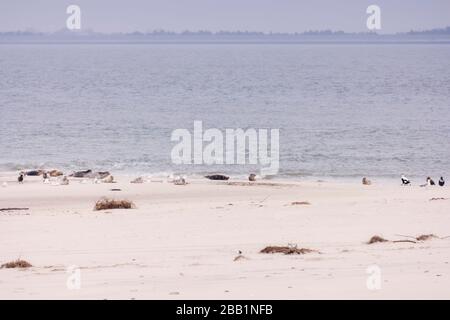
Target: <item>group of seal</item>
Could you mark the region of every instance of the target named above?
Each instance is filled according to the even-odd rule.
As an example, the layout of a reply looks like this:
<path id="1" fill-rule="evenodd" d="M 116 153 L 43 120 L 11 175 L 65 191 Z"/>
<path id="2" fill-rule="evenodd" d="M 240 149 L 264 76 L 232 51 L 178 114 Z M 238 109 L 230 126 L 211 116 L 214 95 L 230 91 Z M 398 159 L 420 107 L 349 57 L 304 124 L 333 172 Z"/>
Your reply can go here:
<path id="1" fill-rule="evenodd" d="M 24 172 L 20 172 L 18 179 L 18 183 L 23 183 L 26 176 L 31 176 L 35 177 L 42 176 L 45 184 L 49 182 L 49 177 L 57 177 L 64 176 L 62 180 L 63 184 L 68 184 L 68 180 L 64 173 L 58 170 L 52 170 L 48 171 L 44 170 L 31 170 Z M 92 178 L 103 179 L 107 178 L 110 179 L 106 182 L 113 182 L 113 178 L 108 171 L 100 172 L 94 172 L 91 170 L 85 170 L 83 171 L 77 171 L 70 175 L 70 177 L 79 178 Z"/>
<path id="2" fill-rule="evenodd" d="M 210 180 L 226 181 L 230 179 L 230 177 L 225 175 L 220 174 L 217 174 L 213 175 L 208 175 L 204 177 Z M 249 175 L 248 180 L 252 182 L 256 181 L 256 174 L 253 174 L 253 173 Z"/>

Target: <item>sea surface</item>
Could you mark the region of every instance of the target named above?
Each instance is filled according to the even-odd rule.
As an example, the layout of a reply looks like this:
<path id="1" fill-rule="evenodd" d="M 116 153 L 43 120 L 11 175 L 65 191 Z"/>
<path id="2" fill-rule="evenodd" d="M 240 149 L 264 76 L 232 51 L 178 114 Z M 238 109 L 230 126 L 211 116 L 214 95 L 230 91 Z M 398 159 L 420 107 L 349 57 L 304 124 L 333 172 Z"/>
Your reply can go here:
<path id="1" fill-rule="evenodd" d="M 193 131 L 194 120 L 202 121 L 204 128 L 280 129 L 280 168 L 276 177 L 297 179 L 326 177 L 358 178 L 362 176 L 392 178 L 405 174 L 413 177 L 450 176 L 450 45 L 441 44 L 112 44 L 20 44 L 16 45 L 0 45 L 0 171 L 43 168 L 56 168 L 68 171 L 87 169 L 136 174 L 182 173 L 188 175 L 202 175 L 206 173 L 223 173 L 241 177 L 258 170 L 259 165 L 174 165 L 171 159 L 171 151 L 175 143 L 170 140 L 173 130 L 183 128 Z"/>

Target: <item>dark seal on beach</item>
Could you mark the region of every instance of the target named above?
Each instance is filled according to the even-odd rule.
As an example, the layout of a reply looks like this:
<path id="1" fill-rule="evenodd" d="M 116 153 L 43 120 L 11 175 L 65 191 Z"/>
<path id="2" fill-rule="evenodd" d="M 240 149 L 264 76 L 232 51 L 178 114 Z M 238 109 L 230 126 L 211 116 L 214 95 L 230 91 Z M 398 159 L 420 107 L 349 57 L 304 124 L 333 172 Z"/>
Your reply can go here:
<path id="1" fill-rule="evenodd" d="M 224 175 L 209 175 L 207 176 L 204 177 L 210 180 L 229 180 L 229 177 Z"/>
<path id="2" fill-rule="evenodd" d="M 26 172 L 26 175 L 29 176 L 39 176 L 43 174 L 45 172 L 42 170 L 33 170 Z"/>
<path id="3" fill-rule="evenodd" d="M 80 178 L 84 178 L 90 175 L 91 173 L 92 175 L 92 170 L 86 170 L 84 171 L 79 171 L 74 173 L 70 175 L 71 177 Z"/>
<path id="4" fill-rule="evenodd" d="M 254 173 L 250 174 L 248 179 L 250 179 L 248 180 L 253 182 L 256 181 L 256 174 L 252 174 Z"/>

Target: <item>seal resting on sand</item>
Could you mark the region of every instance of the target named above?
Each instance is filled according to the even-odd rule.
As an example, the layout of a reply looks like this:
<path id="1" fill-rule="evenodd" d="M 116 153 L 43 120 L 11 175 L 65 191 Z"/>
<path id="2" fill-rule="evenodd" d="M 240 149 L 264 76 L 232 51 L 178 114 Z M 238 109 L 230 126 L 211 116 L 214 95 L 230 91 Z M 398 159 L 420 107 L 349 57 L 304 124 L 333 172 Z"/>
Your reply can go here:
<path id="1" fill-rule="evenodd" d="M 69 176 L 77 178 L 82 178 L 86 177 L 91 174 L 92 174 L 92 170 L 86 170 L 84 171 L 79 171 L 74 173 Z"/>
<path id="2" fill-rule="evenodd" d="M 207 176 L 204 177 L 210 180 L 229 180 L 229 177 L 224 175 L 209 175 Z"/>
<path id="3" fill-rule="evenodd" d="M 250 174 L 248 180 L 253 182 L 256 181 L 256 174 L 252 174 L 254 173 Z"/>
<path id="4" fill-rule="evenodd" d="M 21 172 L 18 178 L 18 183 L 23 183 L 24 179 L 24 173 Z"/>
<path id="5" fill-rule="evenodd" d="M 362 182 L 363 185 L 371 185 L 372 183 L 370 180 L 365 177 L 363 177 Z"/>
<path id="6" fill-rule="evenodd" d="M 115 183 L 114 178 L 114 177 L 110 175 L 105 178 L 101 180 L 103 181 L 101 182 L 106 183 Z"/>
<path id="7" fill-rule="evenodd" d="M 95 177 L 99 179 L 103 179 L 111 175 L 110 174 L 108 171 L 104 171 L 106 172 L 97 172 L 95 175 Z"/>
<path id="8" fill-rule="evenodd" d="M 26 172 L 26 175 L 29 176 L 39 176 L 43 174 L 45 172 L 42 170 L 33 170 Z"/>
<path id="9" fill-rule="evenodd" d="M 443 187 L 445 184 L 444 178 L 442 177 L 440 177 L 440 179 L 438 183 L 439 183 L 439 186 Z"/>
<path id="10" fill-rule="evenodd" d="M 135 179 L 130 182 L 131 183 L 136 184 L 140 184 L 144 183 L 144 179 L 141 177 L 139 177 Z"/>
<path id="11" fill-rule="evenodd" d="M 185 185 L 187 184 L 186 179 L 183 175 L 183 177 L 178 176 L 174 179 L 173 183 L 176 185 Z"/>
<path id="12" fill-rule="evenodd" d="M 48 172 L 48 175 L 51 177 L 58 177 L 63 175 L 63 172 L 62 172 L 58 170 L 52 170 Z"/>

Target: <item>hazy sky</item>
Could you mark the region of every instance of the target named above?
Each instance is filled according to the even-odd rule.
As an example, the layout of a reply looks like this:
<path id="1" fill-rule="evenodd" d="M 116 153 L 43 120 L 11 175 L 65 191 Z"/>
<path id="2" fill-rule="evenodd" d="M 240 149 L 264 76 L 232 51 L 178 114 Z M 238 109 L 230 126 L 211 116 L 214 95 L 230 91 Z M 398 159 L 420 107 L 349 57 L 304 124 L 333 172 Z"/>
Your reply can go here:
<path id="1" fill-rule="evenodd" d="M 78 4 L 82 11 L 82 29 L 92 29 L 96 31 L 107 32 L 150 31 L 156 29 L 162 29 L 174 31 L 193 30 L 240 30 L 286 32 L 326 29 L 352 31 L 366 31 L 366 7 L 371 4 L 380 5 L 382 12 L 382 29 L 380 33 L 387 33 L 435 28 L 450 25 L 450 0 L 281 0 L 68 0 L 0 0 L 0 31 L 33 29 L 37 31 L 55 31 L 65 27 L 67 16 L 66 9 L 69 4 Z"/>

